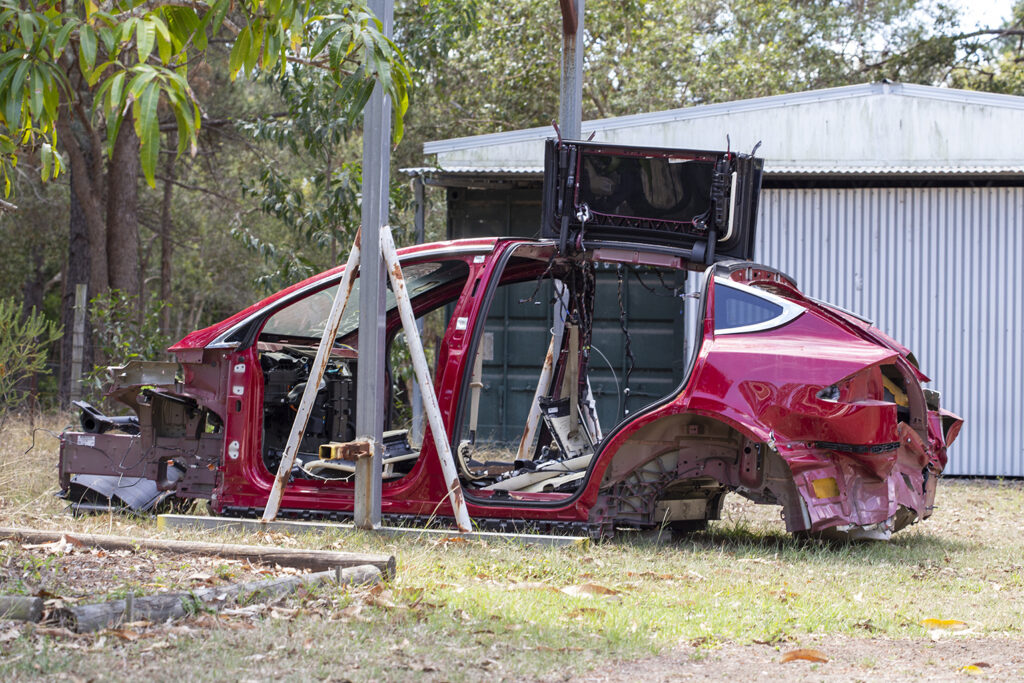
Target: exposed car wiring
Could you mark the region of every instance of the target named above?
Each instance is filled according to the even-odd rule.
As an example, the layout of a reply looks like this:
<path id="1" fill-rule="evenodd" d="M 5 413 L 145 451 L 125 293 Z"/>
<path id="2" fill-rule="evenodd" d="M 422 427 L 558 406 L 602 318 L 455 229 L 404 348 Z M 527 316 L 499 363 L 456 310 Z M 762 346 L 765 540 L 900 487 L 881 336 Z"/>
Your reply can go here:
<path id="1" fill-rule="evenodd" d="M 616 393 L 618 400 L 616 415 L 621 415 L 622 407 L 622 393 L 618 378 L 616 373 L 614 367 L 607 357 L 598 347 L 591 345 L 589 348 L 597 353 L 604 360 L 610 371 L 616 388 Z"/>
<path id="2" fill-rule="evenodd" d="M 620 327 L 623 333 L 625 342 L 625 351 L 628 363 L 624 377 L 624 386 L 621 393 L 622 397 L 622 411 L 620 415 L 624 416 L 629 414 L 629 406 L 628 402 L 630 393 L 629 380 L 635 366 L 635 359 L 631 347 L 631 339 L 629 331 L 623 296 L 624 288 L 624 280 L 623 267 L 620 263 L 616 268 L 617 276 L 617 284 Z"/>

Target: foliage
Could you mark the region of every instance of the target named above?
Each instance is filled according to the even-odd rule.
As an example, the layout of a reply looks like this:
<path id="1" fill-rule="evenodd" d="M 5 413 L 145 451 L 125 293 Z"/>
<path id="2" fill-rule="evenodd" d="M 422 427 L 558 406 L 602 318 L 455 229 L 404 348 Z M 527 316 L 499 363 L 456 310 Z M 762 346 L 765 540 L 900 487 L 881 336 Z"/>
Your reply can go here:
<path id="1" fill-rule="evenodd" d="M 951 80 L 956 87 L 989 91 L 1008 94 L 1024 95 L 1024 0 L 1018 0 L 1014 5 L 1011 17 L 1002 26 L 992 30 L 981 29 L 968 35 L 969 41 L 962 48 L 966 56 L 952 69 Z"/>
<path id="2" fill-rule="evenodd" d="M 66 108 L 91 106 L 79 98 L 71 80 L 77 73 L 92 90 L 93 115 L 106 122 L 107 151 L 109 155 L 128 110 L 141 145 L 142 169 L 149 184 L 153 186 L 160 145 L 160 104 L 170 110 L 175 120 L 179 153 L 195 149 L 202 120 L 200 105 L 188 81 L 189 65 L 206 51 L 210 40 L 227 32 L 233 43 L 228 66 L 232 77 L 267 71 L 285 72 L 290 59 L 324 70 L 338 87 L 350 112 L 360 112 L 375 82 L 380 82 L 395 102 L 395 136 L 400 140 L 408 98 L 409 73 L 401 56 L 381 31 L 381 25 L 361 0 L 346 0 L 341 3 L 310 0 L 212 0 L 208 3 L 183 3 L 172 0 L 123 0 L 98 6 L 91 0 L 81 3 L 44 2 L 27 6 L 14 0 L 0 0 L 0 170 L 5 182 L 5 194 L 10 192 L 10 174 L 22 149 L 37 150 L 42 160 L 42 177 L 55 178 L 63 168 L 60 156 L 56 153 L 57 122 Z"/>
<path id="3" fill-rule="evenodd" d="M 299 64 L 280 74 L 266 73 L 263 79 L 276 93 L 285 107 L 281 114 L 240 122 L 238 128 L 258 142 L 270 145 L 273 150 L 261 160 L 258 176 L 242 183 L 246 195 L 259 201 L 260 211 L 280 221 L 286 229 L 288 239 L 267 239 L 246 225 L 236 225 L 231 232 L 250 252 L 260 255 L 269 272 L 256 280 L 261 289 L 272 291 L 342 261 L 360 224 L 361 163 L 357 161 L 360 150 L 360 121 L 339 100 L 339 92 L 327 86 L 325 73 Z M 442 69 L 447 53 L 476 29 L 478 0 L 400 0 L 395 8 L 395 39 L 410 62 L 411 81 L 424 89 Z M 401 229 L 410 202 L 409 191 L 399 182 L 391 183 L 389 216 L 399 244 L 405 231 Z M 281 163 L 283 151 L 289 161 Z"/>
<path id="4" fill-rule="evenodd" d="M 599 118 L 887 79 L 936 84 L 945 78 L 963 43 L 955 12 L 938 0 L 883 0 L 866 4 L 861 0 L 669 0 L 655 3 L 638 0 L 588 0 L 585 8 L 584 117 Z M 541 0 L 479 0 L 476 8 L 477 28 L 449 48 L 443 61 L 426 65 L 431 74 L 415 79 L 431 86 L 430 97 L 420 91 L 408 123 L 418 139 L 435 139 L 550 124 L 557 117 L 561 31 L 558 3 Z"/>
<path id="5" fill-rule="evenodd" d="M 144 311 L 140 310 L 138 298 L 115 289 L 90 299 L 89 315 L 95 333 L 94 337 L 99 356 L 107 361 L 109 365 L 121 365 L 132 360 L 154 360 L 162 356 L 169 341 L 165 333 L 159 327 L 160 313 L 166 302 L 160 302 Z M 107 381 L 107 365 L 97 365 L 83 377 L 83 385 L 95 391 L 101 390 Z"/>
<path id="6" fill-rule="evenodd" d="M 46 362 L 48 346 L 59 339 L 61 335 L 60 327 L 33 308 L 26 316 L 20 304 L 14 298 L 1 298 L 0 303 L 0 419 L 10 409 L 17 406 L 24 400 L 26 393 L 22 383 L 32 375 L 43 370 Z"/>
<path id="7" fill-rule="evenodd" d="M 257 200 L 263 213 L 276 219 L 285 227 L 288 240 L 266 240 L 245 224 L 235 226 L 231 232 L 250 252 L 258 254 L 268 267 L 268 273 L 256 280 L 263 290 L 272 291 L 337 264 L 345 258 L 361 220 L 360 200 L 362 167 L 357 160 L 359 131 L 356 123 L 340 108 L 336 92 L 324 86 L 324 75 L 315 70 L 297 66 L 284 76 L 269 76 L 265 79 L 286 106 L 282 114 L 239 123 L 239 129 L 272 150 L 261 160 L 258 178 L 243 181 L 244 194 Z M 408 193 L 402 185 L 393 182 L 390 191 L 392 226 L 397 227 L 397 217 L 409 202 Z M 291 163 L 280 163 L 283 154 Z"/>

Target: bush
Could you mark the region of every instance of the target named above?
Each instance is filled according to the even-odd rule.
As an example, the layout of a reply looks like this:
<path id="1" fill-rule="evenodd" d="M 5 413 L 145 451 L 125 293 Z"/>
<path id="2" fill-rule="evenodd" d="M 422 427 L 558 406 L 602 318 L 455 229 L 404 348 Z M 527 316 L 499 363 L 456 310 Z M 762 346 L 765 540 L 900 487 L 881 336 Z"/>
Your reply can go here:
<path id="1" fill-rule="evenodd" d="M 156 360 L 162 357 L 169 342 L 167 336 L 161 331 L 159 323 L 161 310 L 166 306 L 166 302 L 159 302 L 148 311 L 140 313 L 138 297 L 116 289 L 90 299 L 90 317 L 94 334 L 93 339 L 99 357 L 107 362 L 103 365 L 97 365 L 83 377 L 84 389 L 98 393 L 104 389 L 108 379 L 107 366 L 123 365 L 131 360 Z"/>
<path id="2" fill-rule="evenodd" d="M 9 410 L 18 406 L 24 401 L 27 391 L 24 386 L 24 381 L 45 368 L 48 346 L 62 337 L 60 327 L 53 321 L 47 320 L 42 313 L 33 308 L 29 315 L 23 315 L 21 304 L 12 298 L 2 298 L 0 302 L 0 425 Z"/>

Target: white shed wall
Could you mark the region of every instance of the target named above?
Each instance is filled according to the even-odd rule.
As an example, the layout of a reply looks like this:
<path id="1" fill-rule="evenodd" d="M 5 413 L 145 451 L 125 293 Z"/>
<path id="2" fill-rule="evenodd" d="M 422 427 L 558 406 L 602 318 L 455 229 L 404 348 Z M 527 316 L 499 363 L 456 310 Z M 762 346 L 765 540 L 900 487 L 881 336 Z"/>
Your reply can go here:
<path id="1" fill-rule="evenodd" d="M 755 260 L 776 267 L 796 278 L 803 292 L 860 313 L 914 351 L 923 372 L 935 380 L 929 386 L 942 392 L 942 405 L 965 418 L 965 426 L 951 450 L 947 473 L 992 476 L 1024 476 L 1024 188 L 979 188 L 775 189 L 762 192 Z"/>

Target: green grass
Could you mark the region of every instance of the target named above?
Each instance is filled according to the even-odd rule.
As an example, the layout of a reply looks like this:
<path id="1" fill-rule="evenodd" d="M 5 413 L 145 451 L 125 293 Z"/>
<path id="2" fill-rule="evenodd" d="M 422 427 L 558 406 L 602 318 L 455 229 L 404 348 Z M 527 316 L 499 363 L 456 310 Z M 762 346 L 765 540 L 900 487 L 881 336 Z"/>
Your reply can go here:
<path id="1" fill-rule="evenodd" d="M 817 636 L 926 638 L 924 619 L 959 619 L 978 635 L 1022 637 L 1019 606 L 1024 598 L 1024 542 L 1018 526 L 1024 514 L 1024 487 L 1014 483 L 941 481 L 935 518 L 896 534 L 890 543 L 839 545 L 795 539 L 785 534 L 776 509 L 738 503 L 727 505 L 727 519 L 681 543 L 667 543 L 656 534 L 629 534 L 617 542 L 576 548 L 553 548 L 512 543 L 450 542 L 385 538 L 365 533 L 310 535 L 296 539 L 296 546 L 393 553 L 398 559 L 398 576 L 381 594 L 332 587 L 284 601 L 285 619 L 268 608 L 255 618 L 233 617 L 176 630 L 154 626 L 132 643 L 111 634 L 77 638 L 45 638 L 24 627 L 17 637 L 1 643 L 0 678 L 7 680 L 65 673 L 99 680 L 149 677 L 162 680 L 187 668 L 187 680 L 235 680 L 243 678 L 398 680 L 413 678 L 456 680 L 550 676 L 585 672 L 589 668 L 664 652 L 685 643 L 713 649 L 718 643 L 786 643 Z M 153 520 L 101 516 L 73 520 L 42 499 L 56 484 L 34 480 L 22 489 L 12 483 L 0 491 L 0 523 L 133 535 L 158 535 Z M 51 439 L 22 470 L 51 474 L 56 448 Z M 592 597 L 566 594 L 561 588 L 593 584 L 616 592 Z M 231 542 L 267 542 L 249 535 L 203 532 L 202 539 Z M 201 535 L 178 531 L 167 535 L 195 539 Z M 35 505 L 28 521 L 20 518 L 27 505 Z M 0 480 L 14 467 L 8 461 Z"/>

